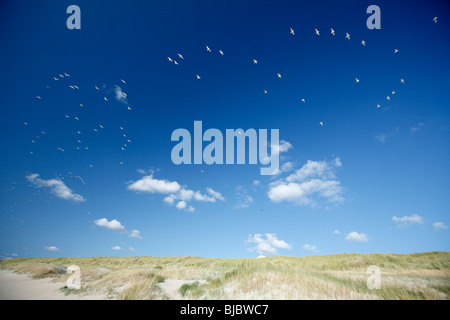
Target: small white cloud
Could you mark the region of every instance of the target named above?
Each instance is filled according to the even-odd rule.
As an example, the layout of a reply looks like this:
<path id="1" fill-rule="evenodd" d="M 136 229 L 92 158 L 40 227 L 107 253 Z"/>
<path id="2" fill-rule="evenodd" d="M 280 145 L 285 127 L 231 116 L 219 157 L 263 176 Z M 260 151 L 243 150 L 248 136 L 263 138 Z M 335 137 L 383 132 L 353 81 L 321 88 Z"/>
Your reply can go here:
<path id="1" fill-rule="evenodd" d="M 334 171 L 338 168 L 342 166 L 341 159 L 337 158 L 330 162 L 322 161 L 313 161 L 309 160 L 305 165 L 284 179 L 280 179 L 270 184 L 270 189 L 268 192 L 268 196 L 271 201 L 276 202 L 286 201 L 298 205 L 307 205 L 313 207 L 318 205 L 319 201 L 324 200 L 330 203 L 338 203 L 344 200 L 342 196 L 343 191 L 339 181 L 336 178 Z"/>
<path id="2" fill-rule="evenodd" d="M 313 251 L 316 250 L 316 245 L 305 244 L 301 247 L 305 250 Z"/>
<path id="3" fill-rule="evenodd" d="M 253 183 L 254 186 L 256 186 L 260 185 L 260 181 L 258 180 L 254 180 Z"/>
<path id="4" fill-rule="evenodd" d="M 216 199 L 223 201 L 225 201 L 225 199 L 222 195 L 222 194 L 218 192 L 213 190 L 212 188 L 208 188 L 206 189 L 209 194 Z"/>
<path id="5" fill-rule="evenodd" d="M 60 249 L 54 246 L 47 246 L 43 248 L 46 250 L 51 251 L 61 251 Z"/>
<path id="6" fill-rule="evenodd" d="M 140 231 L 136 230 L 132 230 L 129 236 L 130 237 L 135 238 L 142 239 L 142 236 L 140 235 Z"/>
<path id="7" fill-rule="evenodd" d="M 335 235 L 341 235 L 341 232 L 338 230 L 334 230 L 333 233 Z"/>
<path id="8" fill-rule="evenodd" d="M 134 252 L 136 252 L 136 249 L 132 247 L 129 247 L 128 250 Z"/>
<path id="9" fill-rule="evenodd" d="M 279 240 L 275 234 L 266 233 L 265 235 L 260 234 L 250 235 L 246 241 L 248 243 L 254 243 L 257 245 L 251 250 L 255 250 L 261 254 L 271 254 L 273 255 L 278 253 L 278 249 L 291 249 L 291 246 L 283 240 Z"/>
<path id="10" fill-rule="evenodd" d="M 176 208 L 180 210 L 186 208 L 187 204 L 185 201 L 180 201 L 176 204 Z"/>
<path id="11" fill-rule="evenodd" d="M 439 230 L 446 229 L 449 227 L 442 222 L 434 222 L 436 223 L 432 223 L 434 224 L 432 225 L 435 230 Z"/>
<path id="12" fill-rule="evenodd" d="M 421 129 L 424 125 L 422 122 L 420 122 L 416 125 L 418 126 L 415 126 L 411 127 L 411 131 L 414 132 L 415 132 Z"/>
<path id="13" fill-rule="evenodd" d="M 178 182 L 174 181 L 173 182 L 166 180 L 153 179 L 153 175 L 147 175 L 136 181 L 128 185 L 127 189 L 134 191 L 140 192 L 157 193 L 166 194 L 175 192 L 179 191 L 181 187 Z"/>
<path id="14" fill-rule="evenodd" d="M 264 258 L 267 256 L 261 255 L 260 255 L 256 258 L 259 259 Z"/>
<path id="15" fill-rule="evenodd" d="M 424 224 L 423 217 L 422 217 L 416 214 L 412 214 L 411 216 L 404 216 L 400 218 L 395 216 L 392 217 L 392 221 L 396 222 L 398 225 L 403 226 L 414 224 Z"/>
<path id="16" fill-rule="evenodd" d="M 106 218 L 102 218 L 94 221 L 95 224 L 101 227 L 104 227 L 111 230 L 119 231 L 121 232 L 125 230 L 125 228 L 118 220 L 114 219 L 110 221 L 109 222 Z"/>
<path id="17" fill-rule="evenodd" d="M 359 233 L 354 231 L 348 234 L 345 239 L 346 241 L 355 242 L 368 242 L 369 240 L 367 235 L 363 233 Z"/>
<path id="18" fill-rule="evenodd" d="M 122 88 L 120 86 L 116 85 L 114 86 L 115 96 L 116 100 L 121 102 L 125 104 L 126 105 L 128 105 L 128 101 L 126 96 L 122 90 Z"/>
<path id="19" fill-rule="evenodd" d="M 40 188 L 44 187 L 49 188 L 52 193 L 56 196 L 63 199 L 68 200 L 72 200 L 76 202 L 82 202 L 87 200 L 80 195 L 73 192 L 71 189 L 66 186 L 64 182 L 58 179 L 52 179 L 46 180 L 39 178 L 39 174 L 31 174 L 26 176 L 26 179 L 34 185 L 35 187 Z"/>
<path id="20" fill-rule="evenodd" d="M 387 135 L 383 133 L 378 133 L 380 134 L 375 135 L 375 139 L 379 141 L 384 143 L 386 141 L 387 137 Z"/>
<path id="21" fill-rule="evenodd" d="M 113 249 L 111 250 L 118 251 L 123 249 L 119 246 L 114 246 L 110 248 Z"/>

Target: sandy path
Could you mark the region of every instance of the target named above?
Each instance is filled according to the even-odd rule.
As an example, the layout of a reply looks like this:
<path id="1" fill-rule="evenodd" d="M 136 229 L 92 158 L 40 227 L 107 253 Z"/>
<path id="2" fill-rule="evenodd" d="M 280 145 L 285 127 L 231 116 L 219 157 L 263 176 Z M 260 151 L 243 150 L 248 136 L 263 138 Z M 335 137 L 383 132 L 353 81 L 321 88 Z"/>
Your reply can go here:
<path id="1" fill-rule="evenodd" d="M 14 273 L 11 271 L 0 270 L 0 300 L 95 300 L 104 299 L 104 296 L 85 295 L 83 296 L 72 294 L 66 296 L 63 292 L 58 290 L 66 284 L 62 283 L 55 283 L 50 279 L 42 279 L 34 280 L 27 275 Z"/>
<path id="2" fill-rule="evenodd" d="M 186 299 L 181 296 L 179 290 L 183 284 L 191 284 L 196 281 L 194 280 L 193 280 L 171 279 L 167 279 L 163 282 L 158 284 L 158 285 L 162 290 L 169 300 L 175 300 Z M 202 280 L 197 281 L 201 284 L 206 283 L 206 281 Z"/>

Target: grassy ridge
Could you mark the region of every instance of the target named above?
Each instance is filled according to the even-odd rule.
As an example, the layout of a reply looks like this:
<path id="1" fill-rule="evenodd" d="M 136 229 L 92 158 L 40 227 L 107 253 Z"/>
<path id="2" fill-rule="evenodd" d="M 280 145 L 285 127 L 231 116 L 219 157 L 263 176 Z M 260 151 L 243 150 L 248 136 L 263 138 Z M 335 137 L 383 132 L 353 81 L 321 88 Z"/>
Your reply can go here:
<path id="1" fill-rule="evenodd" d="M 80 258 L 33 258 L 4 260 L 0 262 L 0 268 L 14 270 L 21 273 L 28 273 L 37 278 L 50 277 L 64 284 L 69 275 L 65 273 L 68 266 L 74 264 L 81 268 L 82 289 L 78 290 L 62 289 L 71 294 L 105 293 L 109 298 L 120 299 L 251 299 L 448 299 L 450 295 L 450 252 L 427 252 L 411 254 L 342 254 L 326 256 L 286 257 L 281 256 L 258 259 L 227 259 L 188 257 L 102 257 Z M 375 265 L 381 269 L 381 287 L 378 291 L 367 289 L 367 266 Z M 163 286 L 159 286 L 167 279 L 180 279 L 187 282 L 178 289 L 178 295 L 165 291 Z"/>

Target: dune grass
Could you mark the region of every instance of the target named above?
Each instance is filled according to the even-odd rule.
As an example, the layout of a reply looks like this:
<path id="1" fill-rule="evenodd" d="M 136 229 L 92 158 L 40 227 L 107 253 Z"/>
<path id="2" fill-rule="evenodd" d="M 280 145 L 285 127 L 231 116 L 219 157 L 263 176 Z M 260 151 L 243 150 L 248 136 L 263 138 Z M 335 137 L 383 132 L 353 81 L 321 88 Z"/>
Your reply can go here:
<path id="1" fill-rule="evenodd" d="M 258 259 L 225 259 L 190 257 L 102 257 L 80 258 L 33 258 L 4 260 L 0 262 L 0 268 L 29 274 L 34 278 L 52 278 L 63 285 L 69 276 L 65 271 L 68 266 L 73 264 L 80 267 L 82 288 L 78 290 L 62 289 L 68 294 L 102 294 L 111 299 L 174 299 L 158 285 L 166 279 L 180 279 L 187 282 L 177 289 L 181 299 L 389 299 L 449 299 L 450 291 L 450 252 L 427 252 L 412 254 L 342 254 L 326 256 L 286 257 L 281 256 Z M 375 265 L 381 269 L 381 288 L 370 290 L 367 286 L 367 266 Z"/>

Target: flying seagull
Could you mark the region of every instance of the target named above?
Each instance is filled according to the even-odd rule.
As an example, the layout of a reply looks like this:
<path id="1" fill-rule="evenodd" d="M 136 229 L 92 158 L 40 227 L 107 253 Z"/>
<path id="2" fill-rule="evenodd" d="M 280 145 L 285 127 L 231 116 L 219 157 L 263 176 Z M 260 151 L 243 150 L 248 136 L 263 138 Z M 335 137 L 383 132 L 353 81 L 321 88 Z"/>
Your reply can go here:
<path id="1" fill-rule="evenodd" d="M 174 64 L 176 65 L 179 65 L 178 62 L 174 60 Z"/>
<path id="2" fill-rule="evenodd" d="M 380 104 L 377 104 L 377 108 L 380 108 Z"/>
<path id="3" fill-rule="evenodd" d="M 344 37 L 350 40 L 350 34 L 348 33 L 346 33 L 346 37 Z"/>
<path id="4" fill-rule="evenodd" d="M 323 122 L 319 122 L 320 125 L 323 126 Z"/>
<path id="5" fill-rule="evenodd" d="M 277 77 L 281 79 L 282 77 L 280 73 L 277 73 Z"/>
<path id="6" fill-rule="evenodd" d="M 255 59 L 253 59 L 253 63 L 256 64 L 259 62 Z"/>
<path id="7" fill-rule="evenodd" d="M 211 48 L 210 50 L 209 46 L 206 46 L 207 51 L 210 52 L 211 52 Z"/>
<path id="8" fill-rule="evenodd" d="M 361 81 L 357 78 L 355 78 L 356 83 L 359 83 Z"/>
<path id="9" fill-rule="evenodd" d="M 179 55 L 180 59 L 184 59 L 184 57 L 180 54 L 178 52 L 178 57 Z"/>
<path id="10" fill-rule="evenodd" d="M 267 94 L 268 93 L 267 90 L 264 90 L 264 93 Z"/>
<path id="11" fill-rule="evenodd" d="M 390 101 L 390 97 L 388 95 L 386 99 L 386 100 Z"/>
<path id="12" fill-rule="evenodd" d="M 395 48 L 394 53 L 396 53 L 400 50 L 396 49 Z"/>
<path id="13" fill-rule="evenodd" d="M 403 84 L 405 83 L 405 82 L 403 78 L 399 81 Z"/>
<path id="14" fill-rule="evenodd" d="M 290 28 L 290 34 L 295 35 L 295 33 L 293 29 L 294 28 Z"/>
<path id="15" fill-rule="evenodd" d="M 96 90 L 101 90 L 96 86 L 94 86 Z"/>
<path id="16" fill-rule="evenodd" d="M 315 34 L 319 36 L 320 34 L 319 30 L 317 29 L 315 29 Z"/>
<path id="17" fill-rule="evenodd" d="M 224 54 L 222 50 L 219 50 L 219 52 L 223 57 Z"/>
<path id="18" fill-rule="evenodd" d="M 364 47 L 366 44 L 364 40 L 363 39 L 361 43 Z"/>
<path id="19" fill-rule="evenodd" d="M 173 60 L 169 57 L 166 58 L 171 62 L 173 62 Z"/>
<path id="20" fill-rule="evenodd" d="M 120 79 L 122 83 L 123 82 L 125 84 L 127 83 L 122 79 Z"/>
<path id="21" fill-rule="evenodd" d="M 304 103 L 305 103 L 305 99 L 303 98 L 300 100 Z"/>
<path id="22" fill-rule="evenodd" d="M 434 17 L 433 20 L 436 24 L 437 23 L 438 17 Z"/>
<path id="23" fill-rule="evenodd" d="M 331 29 L 331 33 L 334 37 L 335 35 L 335 31 L 332 27 Z"/>
<path id="24" fill-rule="evenodd" d="M 202 78 L 198 75 L 196 75 L 197 80 L 198 79 L 200 79 Z"/>

